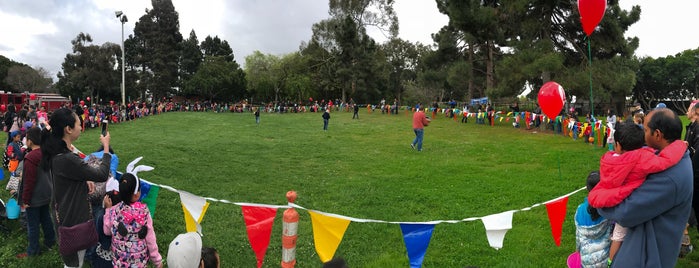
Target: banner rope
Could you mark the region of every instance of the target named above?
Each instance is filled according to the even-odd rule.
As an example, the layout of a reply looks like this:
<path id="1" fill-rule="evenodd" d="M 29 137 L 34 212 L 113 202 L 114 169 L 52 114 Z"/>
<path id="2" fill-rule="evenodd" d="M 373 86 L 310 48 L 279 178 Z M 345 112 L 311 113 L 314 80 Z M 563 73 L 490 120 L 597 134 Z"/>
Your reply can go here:
<path id="1" fill-rule="evenodd" d="M 370 223 L 402 224 L 425 224 L 434 225 L 444 223 L 457 223 L 474 221 L 482 219 L 484 217 L 471 217 L 458 220 L 437 220 L 422 222 L 405 222 L 389 221 L 370 219 L 358 218 L 310 209 L 304 207 L 293 203 L 289 203 L 286 205 L 275 205 L 240 202 L 233 202 L 228 200 L 209 197 L 203 197 L 205 200 L 241 206 L 249 206 L 273 208 L 279 209 L 280 208 L 296 208 L 332 217 L 348 220 L 353 222 Z M 528 211 L 534 208 L 560 199 L 565 198 L 585 189 L 587 187 L 583 187 L 567 194 L 555 198 L 548 201 L 539 203 L 517 210 L 508 210 L 502 212 L 507 212 L 511 211 L 515 212 Z M 181 191 L 173 187 L 166 185 L 154 183 L 144 179 L 141 179 L 141 181 L 151 184 L 175 193 L 185 192 L 187 191 Z"/>

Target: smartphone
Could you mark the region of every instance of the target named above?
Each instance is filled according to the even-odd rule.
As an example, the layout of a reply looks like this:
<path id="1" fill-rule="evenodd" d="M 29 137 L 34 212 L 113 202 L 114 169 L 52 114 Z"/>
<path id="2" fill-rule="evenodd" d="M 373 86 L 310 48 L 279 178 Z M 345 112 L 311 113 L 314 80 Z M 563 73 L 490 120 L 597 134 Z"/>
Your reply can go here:
<path id="1" fill-rule="evenodd" d="M 105 119 L 106 120 L 102 120 L 102 128 L 101 130 L 102 136 L 106 136 L 107 135 L 107 131 L 108 123 L 109 121 Z"/>

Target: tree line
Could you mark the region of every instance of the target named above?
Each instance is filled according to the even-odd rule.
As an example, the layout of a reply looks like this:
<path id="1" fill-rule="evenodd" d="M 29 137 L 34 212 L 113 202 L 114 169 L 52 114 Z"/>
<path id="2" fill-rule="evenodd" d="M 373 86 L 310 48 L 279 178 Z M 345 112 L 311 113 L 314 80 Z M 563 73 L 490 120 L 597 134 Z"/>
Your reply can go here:
<path id="1" fill-rule="evenodd" d="M 244 69 L 237 63 L 229 42 L 216 36 L 208 36 L 200 43 L 193 29 L 185 40 L 180 34 L 178 13 L 170 0 L 159 0 L 139 18 L 132 35 L 125 40 L 127 93 L 130 99 L 151 96 L 156 99 L 176 95 L 209 100 L 230 102 L 249 98 L 254 102 L 305 102 L 310 98 L 352 100 L 359 103 L 376 103 L 383 98 L 390 99 L 396 98 L 403 104 L 488 97 L 492 99 L 513 100 L 526 90 L 525 84 L 534 89 L 527 97 L 534 99 L 538 88 L 551 79 L 564 86 L 568 95 L 587 102 L 592 97 L 598 111 L 609 108 L 622 112 L 628 95 L 645 104 L 658 99 L 682 99 L 699 97 L 699 64 L 696 50 L 689 50 L 674 56 L 662 58 L 638 58 L 633 55 L 639 43 L 638 37 L 624 38 L 625 31 L 640 19 L 641 9 L 638 5 L 624 11 L 619 7 L 618 0 L 609 0 L 604 19 L 589 38 L 581 29 L 576 2 L 572 1 L 524 0 L 435 0 L 438 10 L 449 17 L 449 23 L 432 35 L 433 44 L 412 43 L 397 37 L 399 26 L 392 0 L 328 0 L 329 17 L 312 25 L 311 39 L 301 43 L 297 51 L 283 55 L 273 55 L 258 51 L 246 57 Z M 121 62 L 120 45 L 109 43 L 95 45 L 88 33 L 81 33 L 72 41 L 73 51 L 66 55 L 56 88 L 64 95 L 79 99 L 85 96 L 98 96 L 105 99 L 119 99 Z M 389 38 L 385 43 L 378 43 L 366 33 L 369 28 L 377 29 Z"/>

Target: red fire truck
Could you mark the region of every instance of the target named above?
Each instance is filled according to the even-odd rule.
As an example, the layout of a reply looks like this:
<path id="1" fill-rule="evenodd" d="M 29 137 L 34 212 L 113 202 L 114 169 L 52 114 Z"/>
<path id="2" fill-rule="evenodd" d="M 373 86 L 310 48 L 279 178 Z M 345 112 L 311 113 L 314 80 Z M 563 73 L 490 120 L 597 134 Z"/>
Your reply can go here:
<path id="1" fill-rule="evenodd" d="M 60 108 L 65 104 L 71 105 L 70 99 L 60 95 L 52 93 L 31 93 L 27 92 L 19 93 L 0 91 L 0 105 L 7 106 L 11 104 L 14 105 L 17 111 L 21 109 L 25 105 L 33 105 L 36 107 L 45 107 L 46 111 L 53 111 Z"/>

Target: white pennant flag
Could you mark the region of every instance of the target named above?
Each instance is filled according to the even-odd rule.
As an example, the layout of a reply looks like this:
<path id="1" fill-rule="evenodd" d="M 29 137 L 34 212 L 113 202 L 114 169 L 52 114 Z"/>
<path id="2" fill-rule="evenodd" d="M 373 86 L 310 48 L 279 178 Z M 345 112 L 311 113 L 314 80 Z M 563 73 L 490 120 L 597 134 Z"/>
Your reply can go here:
<path id="1" fill-rule="evenodd" d="M 481 219 L 485 227 L 486 231 L 487 238 L 490 246 L 498 250 L 503 247 L 503 242 L 505 235 L 508 230 L 512 228 L 512 220 L 514 211 L 508 211 L 497 214 L 490 215 L 482 218 Z"/>
<path id="2" fill-rule="evenodd" d="M 197 232 L 201 233 L 201 227 L 198 221 L 203 212 L 206 205 L 206 201 L 205 198 L 194 195 L 185 191 L 179 191 L 180 195 L 181 202 L 193 218 L 197 228 Z"/>

